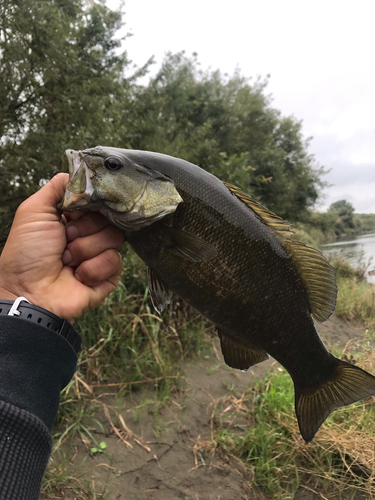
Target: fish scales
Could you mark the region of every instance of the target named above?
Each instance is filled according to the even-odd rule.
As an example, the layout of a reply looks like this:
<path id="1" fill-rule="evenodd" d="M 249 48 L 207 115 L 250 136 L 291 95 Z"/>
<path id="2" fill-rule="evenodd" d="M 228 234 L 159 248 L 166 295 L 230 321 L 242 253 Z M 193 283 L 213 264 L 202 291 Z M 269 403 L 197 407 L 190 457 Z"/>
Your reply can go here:
<path id="1" fill-rule="evenodd" d="M 301 433 L 306 442 L 310 442 L 324 420 L 334 409 L 375 393 L 375 378 L 361 369 L 332 356 L 324 346 L 313 323 L 312 315 L 321 321 L 327 319 L 335 306 L 336 286 L 332 269 L 320 253 L 298 242 L 288 240 L 289 225 L 236 188 L 223 183 L 213 175 L 186 161 L 155 153 L 98 147 L 80 152 L 67 151 L 70 174 L 70 181 L 61 208 L 65 210 L 79 209 L 98 210 L 125 231 L 128 242 L 148 267 L 148 278 L 151 296 L 157 311 L 162 311 L 171 300 L 171 290 L 214 323 L 218 331 L 225 360 L 231 367 L 245 369 L 271 355 L 282 364 L 292 377 L 295 386 L 296 412 Z"/>
<path id="2" fill-rule="evenodd" d="M 217 257 L 208 262 L 194 263 L 182 260 L 157 244 L 160 232 L 159 228 L 151 226 L 140 232 L 126 233 L 127 239 L 136 252 L 151 268 L 155 269 L 163 282 L 177 294 L 205 316 L 230 337 L 254 348 L 262 349 L 279 361 L 291 374 L 298 373 L 303 365 L 301 376 L 309 380 L 316 371 L 316 366 L 310 363 L 312 353 L 316 351 L 318 356 L 329 358 L 329 354 L 318 337 L 309 312 L 309 304 L 306 290 L 298 275 L 289 255 L 281 248 L 275 253 L 265 239 L 251 239 L 251 226 L 264 225 L 255 218 L 247 221 L 246 234 L 241 226 L 235 227 L 217 213 L 217 218 L 220 222 L 216 231 L 208 230 L 204 219 L 196 216 L 200 205 L 197 201 L 190 203 L 186 194 L 182 193 L 184 204 L 171 216 L 174 220 L 171 224 L 206 238 L 218 251 Z M 268 228 L 260 226 L 260 232 L 269 232 Z M 305 335 L 299 335 L 302 328 Z"/>

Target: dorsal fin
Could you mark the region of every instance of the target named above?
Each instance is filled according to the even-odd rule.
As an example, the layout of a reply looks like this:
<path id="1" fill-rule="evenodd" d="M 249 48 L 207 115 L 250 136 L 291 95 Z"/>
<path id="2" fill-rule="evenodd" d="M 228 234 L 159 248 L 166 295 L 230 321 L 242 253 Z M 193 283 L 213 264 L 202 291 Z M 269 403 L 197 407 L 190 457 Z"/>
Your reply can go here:
<path id="1" fill-rule="evenodd" d="M 311 305 L 313 318 L 320 322 L 327 320 L 333 312 L 336 303 L 337 291 L 335 272 L 324 256 L 317 250 L 307 246 L 303 243 L 289 239 L 291 234 L 293 234 L 288 223 L 258 203 L 238 188 L 230 184 L 224 183 L 227 188 L 261 218 L 262 222 L 272 229 L 274 232 L 282 238 L 307 289 Z"/>
<path id="2" fill-rule="evenodd" d="M 291 225 L 284 220 L 283 219 L 267 209 L 237 187 L 227 183 L 223 184 L 238 198 L 244 203 L 254 212 L 258 215 L 265 224 L 271 228 L 278 234 L 284 238 L 289 238 L 294 232 L 290 229 Z"/>
<path id="3" fill-rule="evenodd" d="M 312 316 L 316 321 L 321 322 L 326 321 L 335 309 L 337 293 L 337 288 L 334 270 L 323 255 L 317 250 L 307 246 L 300 241 L 290 240 L 285 242 L 300 275 L 307 288 L 312 309 Z"/>

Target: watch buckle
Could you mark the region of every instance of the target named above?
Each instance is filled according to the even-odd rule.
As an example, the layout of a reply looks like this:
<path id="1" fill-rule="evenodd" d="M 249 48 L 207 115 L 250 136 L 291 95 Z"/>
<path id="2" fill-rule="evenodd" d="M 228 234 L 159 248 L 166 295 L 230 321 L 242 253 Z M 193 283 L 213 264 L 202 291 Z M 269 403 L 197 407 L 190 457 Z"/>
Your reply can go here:
<path id="1" fill-rule="evenodd" d="M 18 316 L 22 313 L 18 310 L 20 303 L 24 301 L 30 304 L 30 300 L 29 302 L 25 297 L 18 297 L 14 302 L 10 309 L 8 313 L 9 316 Z"/>

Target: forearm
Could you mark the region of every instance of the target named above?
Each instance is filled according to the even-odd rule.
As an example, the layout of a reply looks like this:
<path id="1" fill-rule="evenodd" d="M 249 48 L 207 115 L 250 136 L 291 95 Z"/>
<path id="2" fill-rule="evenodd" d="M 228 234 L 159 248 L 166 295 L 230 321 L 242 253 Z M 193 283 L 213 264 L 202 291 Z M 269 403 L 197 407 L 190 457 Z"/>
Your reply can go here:
<path id="1" fill-rule="evenodd" d="M 0 500 L 29 500 L 38 498 L 41 480 L 51 449 L 51 438 L 50 431 L 58 410 L 60 392 L 71 379 L 76 368 L 78 343 L 74 332 L 66 322 L 72 323 L 84 313 L 99 305 L 106 296 L 118 286 L 122 270 L 122 259 L 117 251 L 124 241 L 124 234 L 98 213 L 82 215 L 71 222 L 55 207 L 63 198 L 68 179 L 67 174 L 59 174 L 19 206 L 6 243 L 0 257 L 0 339 Z M 43 322 L 44 313 L 37 311 L 39 315 L 34 323 L 33 311 L 24 311 L 24 315 L 16 317 L 7 316 L 9 312 L 8 303 L 4 304 L 4 300 L 13 301 L 24 296 L 34 307 L 45 308 L 57 316 L 59 335 L 54 329 L 55 320 Z"/>
<path id="2" fill-rule="evenodd" d="M 23 500 L 39 499 L 40 484 L 51 450 L 51 438 L 50 431 L 58 410 L 60 393 L 70 380 L 76 369 L 77 355 L 67 341 L 51 330 L 23 319 L 6 316 L 0 316 L 0 498 Z"/>
<path id="3" fill-rule="evenodd" d="M 0 401 L 0 499 L 13 500 L 35 500 L 39 498 L 41 482 L 51 452 L 52 440 L 50 432 L 44 423 L 35 415 L 8 403 Z"/>

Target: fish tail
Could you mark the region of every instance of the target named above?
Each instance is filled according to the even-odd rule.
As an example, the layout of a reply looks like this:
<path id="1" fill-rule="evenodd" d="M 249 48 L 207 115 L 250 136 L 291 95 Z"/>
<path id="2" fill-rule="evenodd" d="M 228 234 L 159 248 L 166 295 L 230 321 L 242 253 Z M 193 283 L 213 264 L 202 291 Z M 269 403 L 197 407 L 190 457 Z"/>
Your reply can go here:
<path id="1" fill-rule="evenodd" d="M 340 407 L 345 406 L 375 394 L 375 377 L 358 367 L 344 361 L 338 359 L 332 356 L 334 364 L 333 375 L 327 380 L 314 387 L 301 388 L 295 381 L 295 408 L 301 435 L 306 442 L 310 443 L 321 425 L 334 410 Z"/>

